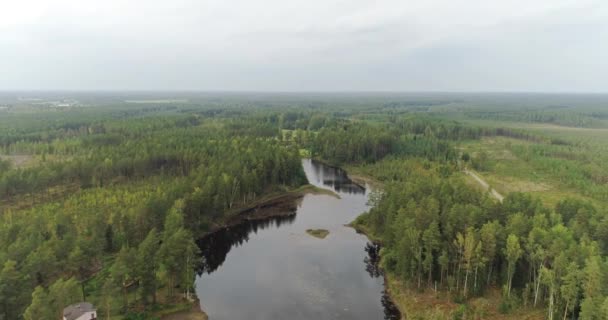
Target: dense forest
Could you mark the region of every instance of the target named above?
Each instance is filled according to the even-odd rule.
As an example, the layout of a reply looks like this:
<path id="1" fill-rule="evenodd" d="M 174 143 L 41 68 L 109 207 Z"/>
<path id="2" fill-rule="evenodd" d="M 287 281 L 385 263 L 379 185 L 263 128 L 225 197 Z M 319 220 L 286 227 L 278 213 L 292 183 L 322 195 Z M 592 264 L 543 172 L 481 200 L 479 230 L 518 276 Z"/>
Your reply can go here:
<path id="1" fill-rule="evenodd" d="M 99 305 L 101 314 L 123 313 L 139 305 L 154 305 L 159 288 L 163 287 L 166 301 L 177 296 L 176 288 L 184 292 L 191 291 L 198 254 L 194 235 L 210 230 L 238 208 L 273 190 L 301 185 L 306 182 L 300 163 L 299 150 L 265 134 L 264 120 L 246 121 L 237 119 L 206 121 L 194 116 L 173 115 L 125 120 L 121 119 L 74 126 L 61 125 L 62 130 L 50 129 L 54 138 L 24 134 L 3 146 L 8 154 L 27 154 L 32 158 L 27 166 L 13 166 L 9 160 L 3 160 L 0 175 L 0 196 L 4 204 L 0 227 L 0 257 L 3 267 L 0 277 L 1 319 L 57 319 L 68 303 L 90 298 Z"/>
<path id="2" fill-rule="evenodd" d="M 499 294 L 497 310 L 505 316 L 523 310 L 540 311 L 546 319 L 608 319 L 608 240 L 606 143 L 602 131 L 547 131 L 539 131 L 525 125 L 513 126 L 510 122 L 537 122 L 587 127 L 602 126 L 603 114 L 594 101 L 587 109 L 547 108 L 548 101 L 535 109 L 505 107 L 495 103 L 485 109 L 477 106 L 492 98 L 440 97 L 319 96 L 303 98 L 286 95 L 275 97 L 193 97 L 190 102 L 135 105 L 108 98 L 89 101 L 90 105 L 62 109 L 13 103 L 0 114 L 0 319 L 57 319 L 67 304 L 88 299 L 96 304 L 100 315 L 117 319 L 150 318 L 153 312 L 191 297 L 194 275 L 201 258 L 195 239 L 218 228 L 244 208 L 270 194 L 289 192 L 307 183 L 301 164 L 301 157 L 311 157 L 353 169 L 380 182 L 382 186 L 372 199 L 373 208 L 354 223 L 382 244 L 381 264 L 389 279 L 396 279 L 413 293 L 431 290 L 459 305 L 445 312 L 409 313 L 424 318 L 478 319 L 488 317 L 488 311 L 471 301 Z M 536 177 L 560 191 L 557 202 L 545 203 L 542 193 L 508 192 L 501 203 L 480 189 L 463 174 L 464 168 L 486 174 L 520 179 Z M 525 170 L 510 169 L 501 164 L 513 157 Z M 505 141 L 502 153 L 495 153 L 496 141 Z M 572 114 L 579 115 L 573 123 L 561 123 Z"/>
<path id="3" fill-rule="evenodd" d="M 456 175 L 455 165 L 439 165 L 420 160 L 391 159 L 368 167 L 368 172 L 386 183 L 372 210 L 359 218 L 357 222 L 383 241 L 383 267 L 413 289 L 422 290 L 426 288 L 449 291 L 461 302 L 473 296 L 483 296 L 486 291 L 496 287 L 502 289 L 504 296 L 499 308 L 504 314 L 518 308 L 545 306 L 548 319 L 576 317 L 583 319 L 604 319 L 603 315 L 608 315 L 605 279 L 608 268 L 605 258 L 608 248 L 608 217 L 589 203 L 566 198 L 554 208 L 547 208 L 531 196 L 520 193 L 509 194 L 501 203 L 465 184 L 461 177 Z M 484 317 L 483 310 L 463 309 L 462 314 L 469 313 L 469 317 Z"/>

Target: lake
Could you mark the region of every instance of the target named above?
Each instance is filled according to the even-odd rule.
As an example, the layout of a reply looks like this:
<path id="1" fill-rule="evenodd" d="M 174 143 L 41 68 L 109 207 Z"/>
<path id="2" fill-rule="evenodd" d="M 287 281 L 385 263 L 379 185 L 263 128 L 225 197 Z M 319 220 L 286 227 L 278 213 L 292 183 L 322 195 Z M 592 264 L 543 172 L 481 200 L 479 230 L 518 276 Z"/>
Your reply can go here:
<path id="1" fill-rule="evenodd" d="M 202 307 L 211 320 L 276 319 L 399 319 L 400 315 L 384 291 L 383 277 L 377 266 L 379 248 L 368 240 L 366 236 L 345 225 L 370 208 L 367 204 L 370 189 L 353 183 L 344 171 L 306 158 L 302 164 L 309 182 L 313 185 L 335 191 L 341 198 L 320 194 L 307 194 L 300 200 L 295 215 L 258 221 L 250 221 L 213 233 L 199 241 L 204 262 L 196 279 L 196 292 Z M 306 229 L 326 229 L 330 233 L 324 240 L 306 234 Z"/>

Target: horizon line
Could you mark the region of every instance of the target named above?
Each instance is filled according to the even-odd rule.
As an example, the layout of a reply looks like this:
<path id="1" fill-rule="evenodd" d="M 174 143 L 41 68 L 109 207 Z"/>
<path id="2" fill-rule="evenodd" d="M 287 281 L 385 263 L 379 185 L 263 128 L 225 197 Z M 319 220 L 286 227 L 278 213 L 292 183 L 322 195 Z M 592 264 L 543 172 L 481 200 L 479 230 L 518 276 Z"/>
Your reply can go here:
<path id="1" fill-rule="evenodd" d="M 576 95 L 580 94 L 587 95 L 607 95 L 608 91 L 572 91 L 510 90 L 472 90 L 468 91 L 450 90 L 249 90 L 245 89 L 233 90 L 212 89 L 208 90 L 204 89 L 0 89 L 0 93 L 13 93 L 30 92 L 49 93 L 196 93 L 239 94 L 243 93 L 248 94 L 569 94 Z"/>

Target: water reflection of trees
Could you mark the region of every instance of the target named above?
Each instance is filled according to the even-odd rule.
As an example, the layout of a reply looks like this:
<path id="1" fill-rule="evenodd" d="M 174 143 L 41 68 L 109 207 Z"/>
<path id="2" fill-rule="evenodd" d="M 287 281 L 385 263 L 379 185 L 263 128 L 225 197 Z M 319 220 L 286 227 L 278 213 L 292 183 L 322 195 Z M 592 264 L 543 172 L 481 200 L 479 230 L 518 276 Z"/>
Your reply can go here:
<path id="1" fill-rule="evenodd" d="M 382 273 L 379 267 L 379 262 L 380 256 L 379 258 L 380 245 L 369 242 L 366 245 L 365 250 L 367 254 L 365 258 L 364 257 L 365 268 L 369 275 L 373 278 L 382 276 Z"/>
<path id="2" fill-rule="evenodd" d="M 396 306 L 392 301 L 387 291 L 383 289 L 381 301 L 384 311 L 384 319 L 387 320 L 397 320 L 401 319 L 401 315 L 400 312 Z"/>
<path id="3" fill-rule="evenodd" d="M 380 253 L 381 245 L 368 242 L 365 247 L 365 250 L 367 254 L 365 258 L 364 257 L 365 268 L 369 275 L 373 278 L 384 276 L 379 266 L 380 260 Z M 386 290 L 383 290 L 381 299 L 381 303 L 383 307 L 384 311 L 384 320 L 396 320 L 401 319 L 401 315 L 398 309 L 392 301 Z"/>
<path id="4" fill-rule="evenodd" d="M 356 194 L 364 194 L 366 190 L 365 188 L 361 186 L 350 181 L 339 181 L 327 179 L 323 180 L 323 184 L 332 188 L 337 192 L 341 193 Z"/>
<path id="5" fill-rule="evenodd" d="M 204 273 L 212 273 L 218 269 L 224 262 L 228 253 L 233 247 L 237 247 L 249 241 L 249 235 L 270 227 L 279 227 L 284 224 L 292 224 L 295 220 L 295 214 L 291 215 L 276 217 L 260 220 L 249 220 L 237 225 L 225 228 L 217 231 L 197 241 L 197 243 L 201 251 L 201 257 L 199 266 L 197 268 L 197 272 L 200 276 Z"/>
<path id="6" fill-rule="evenodd" d="M 320 182 L 325 186 L 330 187 L 336 191 L 336 192 L 354 194 L 365 194 L 365 188 L 353 182 L 348 176 L 346 172 L 340 168 L 328 166 L 319 162 L 312 160 L 311 164 L 313 171 L 308 174 L 314 174 L 314 177 L 309 177 L 309 180 Z"/>
<path id="7" fill-rule="evenodd" d="M 274 226 L 278 227 L 284 223 L 292 224 L 295 218 L 295 211 L 294 215 L 251 221 L 246 221 L 238 225 L 233 226 L 218 231 L 201 239 L 197 242 L 202 254 L 201 261 L 197 269 L 199 275 L 203 273 L 211 273 L 218 269 L 224 262 L 228 253 L 233 247 L 241 245 L 249 240 L 249 236 L 252 232 L 257 233 L 259 230 Z M 335 167 L 331 167 L 316 161 L 312 160 L 311 163 L 312 170 L 308 170 L 307 175 L 314 175 L 308 180 L 316 181 L 341 193 L 356 194 L 364 194 L 366 189 L 350 180 L 345 170 Z M 374 277 L 379 276 L 378 270 L 372 270 L 377 267 L 377 262 L 374 261 L 368 265 L 372 268 L 368 272 Z M 374 259 L 378 259 L 377 252 L 373 255 Z M 378 251 L 378 249 L 369 249 Z"/>
<path id="8" fill-rule="evenodd" d="M 278 227 L 284 224 L 292 224 L 295 220 L 295 214 L 290 216 L 278 217 L 254 221 L 246 221 L 238 225 L 220 230 L 201 239 L 197 242 L 201 252 L 201 262 L 196 270 L 199 275 L 215 272 L 225 261 L 228 253 L 233 248 L 248 242 L 251 234 L 270 227 Z M 317 185 L 321 184 L 340 193 L 357 194 L 365 194 L 366 189 L 350 180 L 345 171 L 339 168 L 330 167 L 313 160 L 309 165 L 304 165 L 309 181 Z M 379 267 L 380 257 L 380 246 L 369 241 L 365 247 L 366 255 L 364 262 L 367 273 L 373 278 L 383 277 L 383 273 Z M 392 302 L 387 292 L 383 289 L 381 300 L 385 320 L 396 320 L 401 318 L 400 312 Z"/>

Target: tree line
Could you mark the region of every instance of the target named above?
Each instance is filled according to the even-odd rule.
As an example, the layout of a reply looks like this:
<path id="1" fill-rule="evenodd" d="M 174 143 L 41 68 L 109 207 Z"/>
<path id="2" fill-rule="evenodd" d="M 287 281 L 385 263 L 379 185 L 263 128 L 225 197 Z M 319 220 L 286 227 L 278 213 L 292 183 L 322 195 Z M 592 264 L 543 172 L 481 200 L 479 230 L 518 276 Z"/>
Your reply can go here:
<path id="1" fill-rule="evenodd" d="M 378 162 L 365 170 L 386 183 L 381 194 L 374 198 L 374 207 L 356 221 L 382 240 L 382 266 L 414 289 L 429 288 L 451 292 L 464 301 L 469 298 L 479 296 L 496 287 L 503 290 L 503 299 L 499 309 L 506 313 L 521 307 L 545 307 L 548 320 L 573 317 L 583 319 L 604 319 L 608 312 L 608 289 L 605 280 L 608 275 L 608 263 L 605 258 L 608 248 L 608 217 L 588 202 L 574 199 L 564 199 L 553 208 L 547 208 L 529 194 L 511 193 L 500 203 L 468 186 L 456 172 L 455 165 L 443 165 L 415 159 L 395 159 Z"/>

